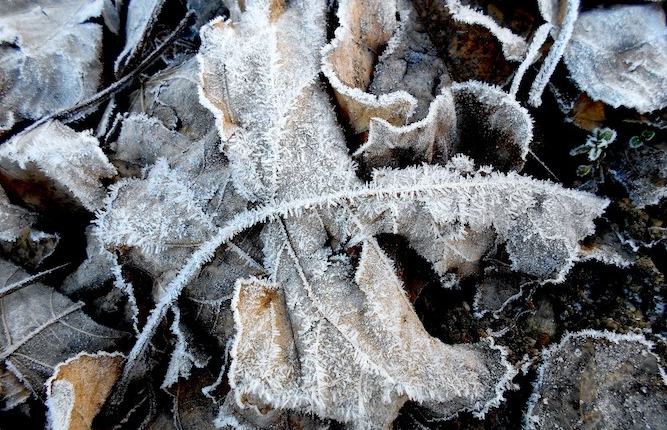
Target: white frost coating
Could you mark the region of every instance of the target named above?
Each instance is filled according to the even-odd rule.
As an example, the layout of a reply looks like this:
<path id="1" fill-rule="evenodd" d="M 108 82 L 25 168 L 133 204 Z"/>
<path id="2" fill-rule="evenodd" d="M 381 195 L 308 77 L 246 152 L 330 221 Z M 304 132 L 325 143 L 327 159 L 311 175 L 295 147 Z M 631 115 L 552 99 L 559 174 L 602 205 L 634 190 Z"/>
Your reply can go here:
<path id="1" fill-rule="evenodd" d="M 106 193 L 99 180 L 116 175 L 116 170 L 101 149 L 97 140 L 88 132 L 77 132 L 57 121 L 50 121 L 27 133 L 19 135 L 0 147 L 0 167 L 12 177 L 29 181 L 46 182 L 78 201 L 85 208 L 91 212 L 101 208 Z"/>
<path id="2" fill-rule="evenodd" d="M 662 4 L 646 4 L 644 5 L 625 5 L 587 11 L 581 14 L 575 26 L 571 41 L 565 53 L 564 60 L 572 78 L 580 89 L 586 92 L 592 99 L 601 101 L 614 107 L 624 106 L 635 109 L 642 114 L 667 107 L 667 27 L 665 23 L 665 13 Z"/>
<path id="3" fill-rule="evenodd" d="M 527 48 L 526 41 L 521 37 L 513 33 L 508 29 L 500 26 L 490 17 L 467 6 L 461 4 L 459 0 L 447 0 L 446 4 L 454 19 L 463 23 L 480 25 L 488 29 L 500 42 L 502 46 L 503 53 L 508 60 L 516 61 L 520 61 L 524 58 Z"/>
<path id="4" fill-rule="evenodd" d="M 160 262 L 163 253 L 171 248 L 196 245 L 206 240 L 215 229 L 210 216 L 204 212 L 187 181 L 188 177 L 179 172 L 170 168 L 165 159 L 160 158 L 150 170 L 145 180 L 133 179 L 122 180 L 110 187 L 110 192 L 104 203 L 104 210 L 98 211 L 95 234 L 104 245 L 113 247 L 128 246 L 138 248 L 146 258 L 153 258 Z"/>
<path id="5" fill-rule="evenodd" d="M 564 0 L 566 3 L 564 17 L 561 23 L 554 23 L 553 30 L 557 30 L 555 41 L 543 63 L 530 89 L 528 103 L 536 107 L 540 106 L 542 101 L 541 96 L 555 70 L 558 63 L 566 50 L 574 29 L 575 23 L 577 20 L 580 0 Z"/>
<path id="6" fill-rule="evenodd" d="M 45 403 L 48 409 L 47 421 L 47 428 L 51 430 L 68 430 L 70 427 L 71 416 L 75 405 L 75 396 L 73 384 L 68 381 L 55 381 L 49 380 L 47 383 L 47 399 Z"/>

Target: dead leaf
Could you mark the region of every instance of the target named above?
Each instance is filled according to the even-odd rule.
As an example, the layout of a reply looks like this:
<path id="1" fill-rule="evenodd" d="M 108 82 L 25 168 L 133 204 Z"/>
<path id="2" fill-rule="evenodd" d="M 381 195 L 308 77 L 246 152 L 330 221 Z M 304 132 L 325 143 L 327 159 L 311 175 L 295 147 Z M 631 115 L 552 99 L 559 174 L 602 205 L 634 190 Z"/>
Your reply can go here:
<path id="1" fill-rule="evenodd" d="M 0 176 L 3 181 L 11 181 L 14 189 L 20 189 L 20 196 L 26 204 L 37 209 L 55 205 L 69 207 L 73 212 L 82 207 L 92 213 L 101 208 L 106 193 L 100 181 L 104 178 L 109 178 L 115 175 L 116 171 L 100 148 L 97 140 L 88 132 L 77 132 L 57 121 L 50 121 L 26 133 L 18 135 L 0 147 Z"/>
<path id="2" fill-rule="evenodd" d="M 0 339 L 0 358 L 11 372 L 15 374 L 32 394 L 38 397 L 42 395 L 44 382 L 52 375 L 56 365 L 84 350 L 95 351 L 108 348 L 114 348 L 125 338 L 125 334 L 97 324 L 82 311 L 83 304 L 74 302 L 50 288 L 29 278 L 26 272 L 11 263 L 0 259 L 0 284 L 4 293 L 0 295 L 0 318 L 3 323 L 3 335 Z"/>
<path id="3" fill-rule="evenodd" d="M 94 94 L 98 89 L 102 71 L 101 56 L 102 26 L 90 20 L 105 15 L 111 18 L 114 12 L 103 0 L 68 0 L 64 1 L 44 0 L 27 0 L 18 2 L 3 2 L 0 6 L 0 40 L 3 61 L 0 67 L 0 83 L 2 107 L 0 114 L 0 130 L 6 130 L 22 119 L 38 119 L 50 113 L 70 107 Z"/>
<path id="4" fill-rule="evenodd" d="M 121 373 L 124 356 L 117 353 L 111 354 L 102 352 L 96 354 L 82 353 L 56 366 L 54 374 L 46 381 L 46 385 L 49 428 L 53 430 L 87 430 L 91 429 L 92 422 Z"/>
<path id="5" fill-rule="evenodd" d="M 644 4 L 640 5 L 621 5 L 586 11 L 581 14 L 576 22 L 571 40 L 563 57 L 572 78 L 580 89 L 584 91 L 594 100 L 599 100 L 613 107 L 625 106 L 637 110 L 640 114 L 667 107 L 667 27 L 665 23 L 665 13 L 661 4 Z"/>
<path id="6" fill-rule="evenodd" d="M 606 120 L 604 103 L 592 100 L 586 94 L 582 94 L 575 103 L 571 111 L 572 119 L 576 125 L 591 132 L 602 127 L 605 120 Z"/>
<path id="7" fill-rule="evenodd" d="M 582 426 L 589 428 L 620 428 L 629 429 L 660 428 L 664 423 L 664 407 L 667 402 L 667 393 L 665 375 L 657 355 L 650 351 L 654 345 L 641 335 L 584 330 L 566 335 L 560 343 L 543 351 L 542 356 L 543 361 L 538 371 L 538 376 L 525 418 L 526 429 L 536 429 L 560 427 L 567 428 Z"/>

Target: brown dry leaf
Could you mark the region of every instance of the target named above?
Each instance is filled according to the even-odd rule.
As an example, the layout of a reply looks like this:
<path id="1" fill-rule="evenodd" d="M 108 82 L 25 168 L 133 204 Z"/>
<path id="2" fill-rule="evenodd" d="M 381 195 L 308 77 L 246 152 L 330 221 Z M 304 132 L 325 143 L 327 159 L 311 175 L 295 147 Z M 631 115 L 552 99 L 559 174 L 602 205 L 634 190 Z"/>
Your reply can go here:
<path id="1" fill-rule="evenodd" d="M 598 128 L 602 127 L 605 120 L 605 106 L 602 102 L 592 100 L 589 96 L 584 93 L 576 101 L 571 111 L 572 119 L 576 125 L 591 132 Z"/>
<path id="2" fill-rule="evenodd" d="M 82 353 L 57 366 L 53 375 L 46 383 L 47 396 L 46 403 L 49 409 L 48 418 L 51 430 L 89 430 L 94 419 L 121 373 L 124 357 L 120 354 L 100 353 L 94 354 Z"/>

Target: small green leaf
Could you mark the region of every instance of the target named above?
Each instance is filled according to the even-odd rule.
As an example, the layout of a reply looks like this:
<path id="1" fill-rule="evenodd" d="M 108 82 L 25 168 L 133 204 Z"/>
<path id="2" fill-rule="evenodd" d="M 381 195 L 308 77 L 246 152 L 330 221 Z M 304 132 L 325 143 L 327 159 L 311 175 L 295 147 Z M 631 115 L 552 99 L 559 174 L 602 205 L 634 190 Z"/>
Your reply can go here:
<path id="1" fill-rule="evenodd" d="M 586 175 L 590 174 L 593 169 L 593 166 L 591 165 L 580 165 L 577 170 L 577 176 L 582 177 L 586 176 Z"/>
<path id="2" fill-rule="evenodd" d="M 583 144 L 581 145 L 576 147 L 571 150 L 570 153 L 571 156 L 581 155 L 588 154 L 594 146 L 587 144 Z"/>
<path id="3" fill-rule="evenodd" d="M 614 141 L 616 137 L 616 133 L 613 129 L 607 128 L 603 128 L 605 129 L 600 129 L 598 135 L 598 139 L 600 143 L 605 142 L 605 146 Z"/>
<path id="4" fill-rule="evenodd" d="M 650 141 L 655 136 L 655 132 L 652 130 L 646 130 L 641 133 L 641 138 L 645 141 Z"/>
<path id="5" fill-rule="evenodd" d="M 636 136 L 632 136 L 629 141 L 628 144 L 630 148 L 635 149 L 640 147 L 644 145 L 644 142 L 640 137 Z"/>

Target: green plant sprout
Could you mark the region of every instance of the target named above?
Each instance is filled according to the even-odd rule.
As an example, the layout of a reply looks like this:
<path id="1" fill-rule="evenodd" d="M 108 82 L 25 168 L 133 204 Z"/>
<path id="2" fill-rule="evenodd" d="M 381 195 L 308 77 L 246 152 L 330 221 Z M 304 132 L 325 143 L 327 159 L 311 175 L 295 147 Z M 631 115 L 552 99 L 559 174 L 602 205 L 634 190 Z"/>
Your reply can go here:
<path id="1" fill-rule="evenodd" d="M 638 137 L 637 135 L 631 137 L 629 140 L 628 145 L 631 149 L 636 149 L 642 146 L 647 142 L 653 139 L 656 133 L 652 130 L 643 130 Z"/>
<path id="2" fill-rule="evenodd" d="M 577 168 L 577 176 L 584 177 L 588 175 L 593 175 L 596 170 L 601 173 L 600 165 L 606 155 L 605 150 L 611 143 L 615 141 L 617 134 L 615 130 L 608 128 L 597 128 L 589 136 L 585 143 L 572 149 L 569 154 L 573 156 L 580 155 L 587 155 L 588 160 L 593 163 L 581 165 Z M 604 179 L 601 177 L 601 181 Z"/>

